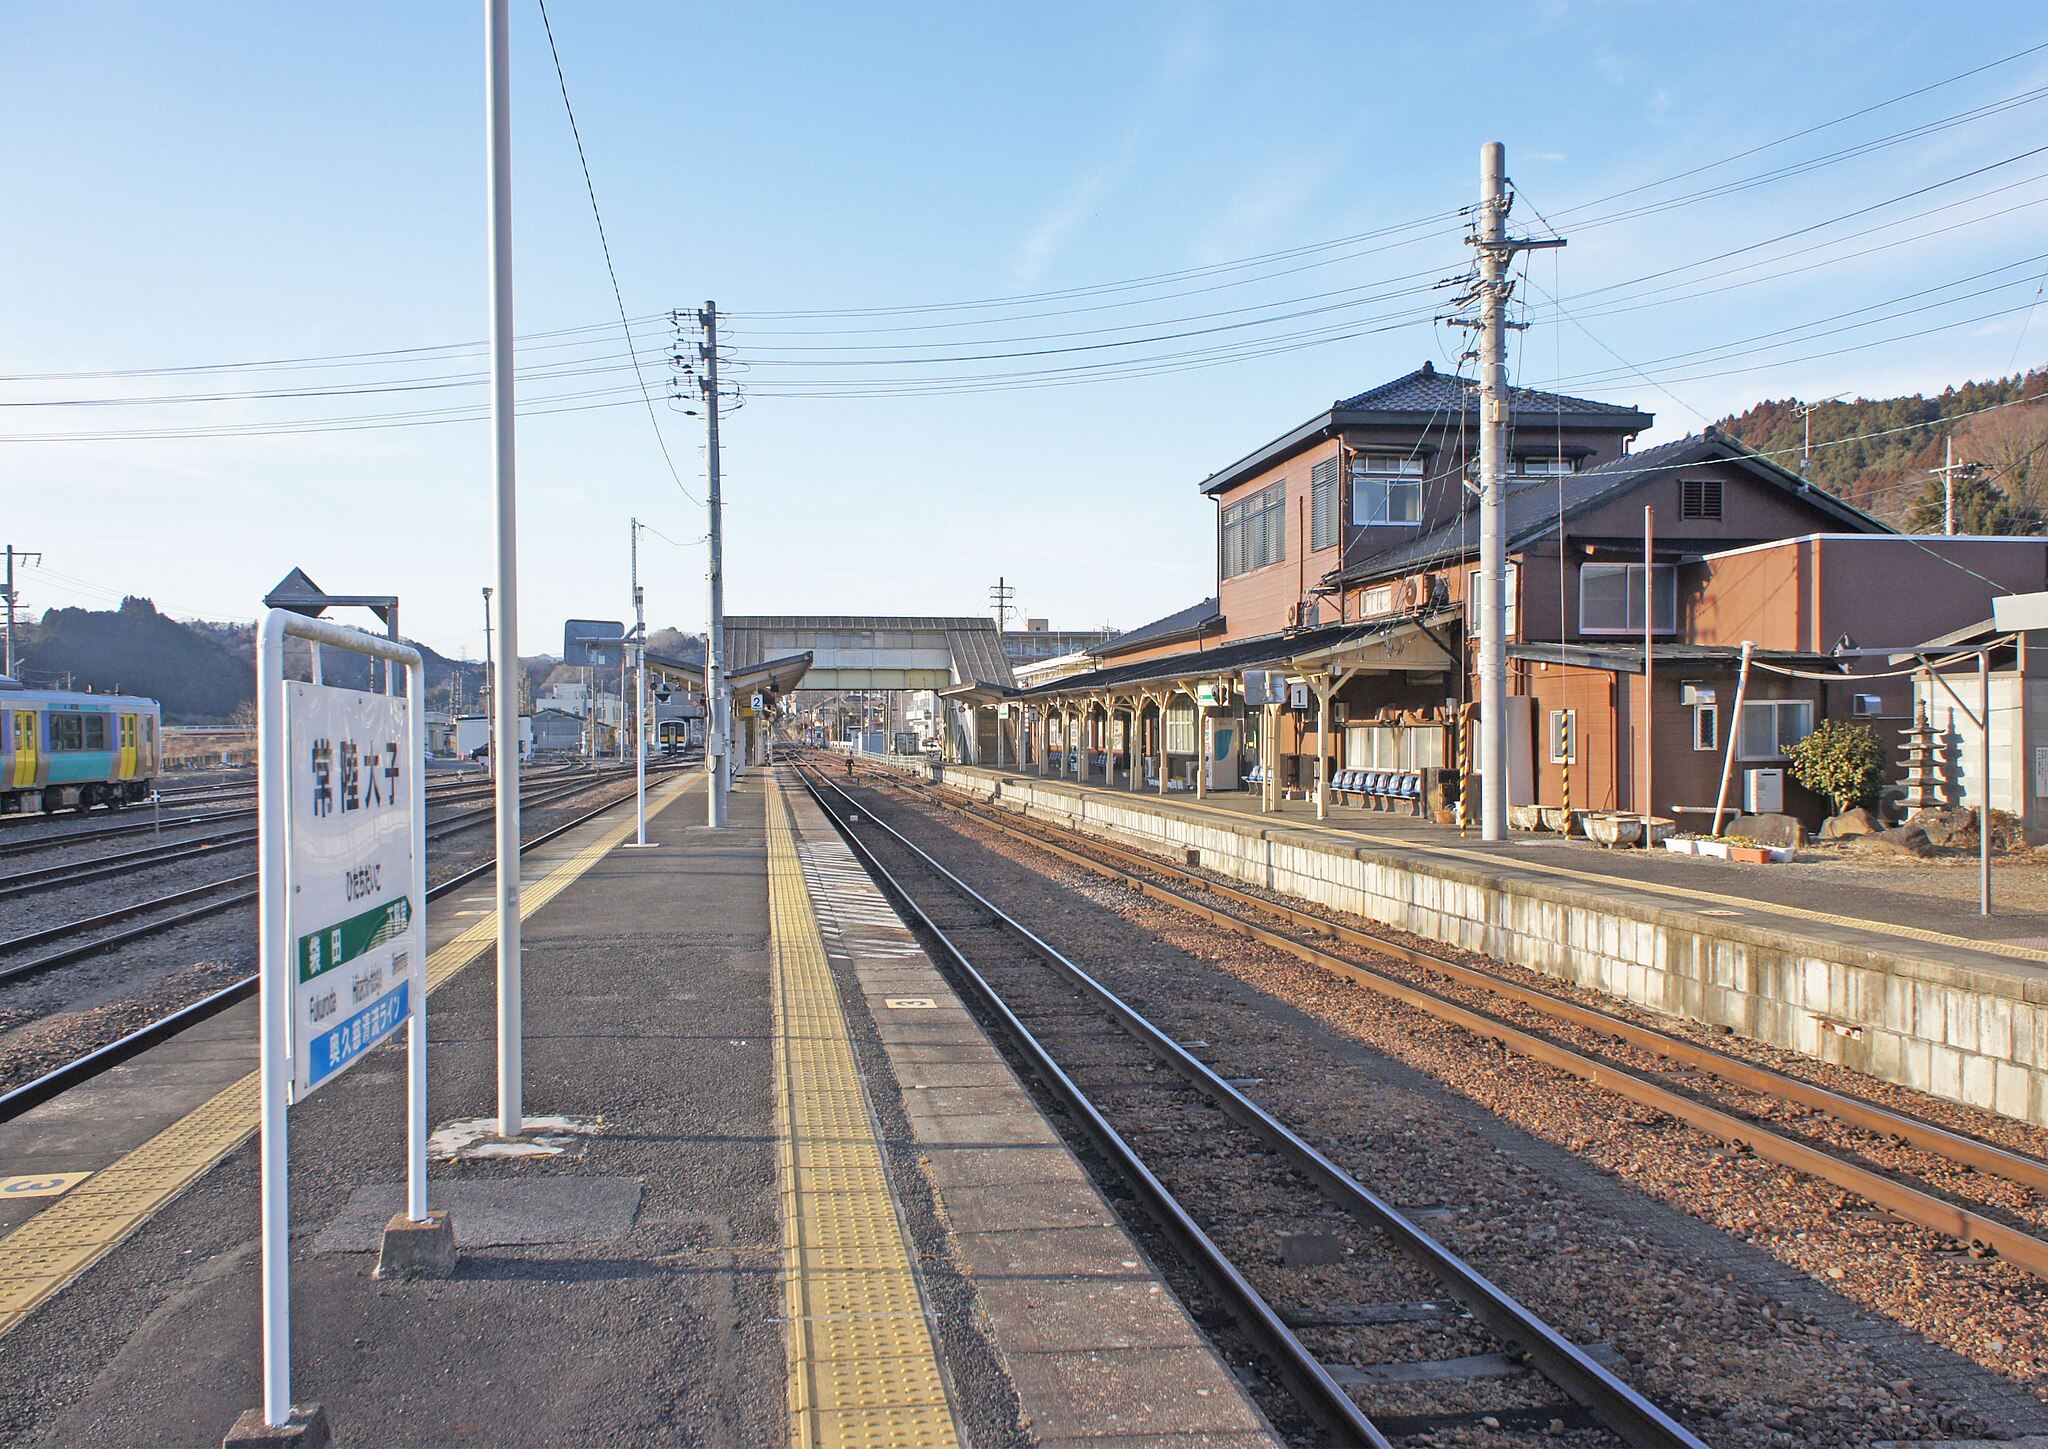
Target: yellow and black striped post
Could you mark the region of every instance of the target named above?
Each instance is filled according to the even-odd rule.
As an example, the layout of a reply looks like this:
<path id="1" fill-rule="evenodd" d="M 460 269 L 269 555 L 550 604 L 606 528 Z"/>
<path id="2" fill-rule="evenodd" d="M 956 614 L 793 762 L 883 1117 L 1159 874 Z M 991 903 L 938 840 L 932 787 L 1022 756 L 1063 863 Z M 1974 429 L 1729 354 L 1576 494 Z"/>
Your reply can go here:
<path id="1" fill-rule="evenodd" d="M 1460 838 L 1466 837 L 1469 827 L 1471 782 L 1470 756 L 1471 752 L 1471 718 L 1477 706 L 1468 702 L 1460 708 L 1458 720 L 1460 788 L 1457 810 Z"/>

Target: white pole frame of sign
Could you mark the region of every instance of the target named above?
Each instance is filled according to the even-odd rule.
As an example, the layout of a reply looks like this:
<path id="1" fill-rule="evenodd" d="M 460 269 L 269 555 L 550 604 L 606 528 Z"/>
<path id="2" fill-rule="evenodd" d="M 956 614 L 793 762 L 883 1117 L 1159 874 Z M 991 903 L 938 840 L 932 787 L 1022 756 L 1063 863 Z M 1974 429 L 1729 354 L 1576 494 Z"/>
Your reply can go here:
<path id="1" fill-rule="evenodd" d="M 288 937 L 288 777 L 284 659 L 285 641 L 289 636 L 399 664 L 406 668 L 412 816 L 412 853 L 421 894 L 416 916 L 424 940 L 425 904 L 424 671 L 421 653 L 404 643 L 274 608 L 264 618 L 259 632 L 257 695 L 260 760 L 258 810 L 260 876 L 259 899 L 261 1214 L 263 1345 L 263 1417 L 270 1426 L 286 1426 L 291 1415 L 287 1145 L 287 1085 L 292 1079 L 293 946 Z M 408 1142 L 407 1217 L 418 1223 L 427 1218 L 426 1165 L 427 1114 L 425 961 L 421 958 L 408 1026 Z"/>

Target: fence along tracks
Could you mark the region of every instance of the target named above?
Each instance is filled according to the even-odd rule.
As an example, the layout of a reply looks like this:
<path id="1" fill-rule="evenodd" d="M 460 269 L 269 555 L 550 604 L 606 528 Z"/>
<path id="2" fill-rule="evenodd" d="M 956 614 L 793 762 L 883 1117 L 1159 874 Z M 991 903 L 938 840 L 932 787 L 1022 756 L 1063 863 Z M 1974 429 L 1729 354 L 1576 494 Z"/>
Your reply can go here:
<path id="1" fill-rule="evenodd" d="M 1577 1346 L 1436 1241 L 1399 1209 L 1358 1182 L 1069 959 L 970 887 L 885 822 L 865 813 L 859 829 L 879 831 L 894 850 L 1000 929 L 1116 1022 L 1130 1038 L 1235 1124 L 1256 1137 L 1286 1168 L 1313 1183 L 1325 1199 L 1370 1232 L 1381 1235 L 1487 1330 L 1625 1443 L 1647 1449 L 1702 1443 Z M 1147 1211 L 1276 1368 L 1286 1389 L 1341 1442 L 1386 1445 L 1390 1440 L 1355 1404 L 1342 1382 L 1370 1380 L 1371 1372 L 1324 1364 L 1305 1346 L 1286 1315 L 1274 1308 L 1166 1187 L 1075 1080 L 1086 1071 L 1065 1069 L 960 944 L 961 926 L 947 927 L 886 867 L 846 817 L 859 813 L 839 786 L 804 769 L 802 779 L 871 872 L 939 944 L 970 991 L 980 998 L 1048 1089 L 1057 1095 L 1142 1201 Z M 1432 1366 L 1416 1365 L 1410 1390 L 1422 1390 Z M 1311 1311 L 1291 1314 L 1296 1323 L 1330 1322 Z M 1421 1417 L 1478 1421 L 1476 1412 Z M 1528 1411 L 1548 1418 L 1550 1405 Z M 1374 1372 L 1401 1367 L 1375 1363 Z"/>
<path id="2" fill-rule="evenodd" d="M 1994 1252 L 2043 1279 L 2048 1279 L 2047 1239 L 1645 1078 L 1633 1071 L 1514 1025 L 1324 948 L 1329 940 L 1403 960 L 1568 1026 L 1596 1031 L 1780 1103 L 1821 1111 L 1861 1130 L 1898 1139 L 1929 1155 L 2001 1177 L 2048 1197 L 2048 1164 L 1892 1110 L 1809 1083 L 1656 1030 L 1519 985 L 1371 932 L 1230 887 L 1159 859 L 1039 820 L 1023 822 L 884 773 L 878 777 L 1078 866 L 1189 912 L 1646 1106 L 1764 1158 L 1856 1193 L 1888 1213 L 1984 1252 Z"/>

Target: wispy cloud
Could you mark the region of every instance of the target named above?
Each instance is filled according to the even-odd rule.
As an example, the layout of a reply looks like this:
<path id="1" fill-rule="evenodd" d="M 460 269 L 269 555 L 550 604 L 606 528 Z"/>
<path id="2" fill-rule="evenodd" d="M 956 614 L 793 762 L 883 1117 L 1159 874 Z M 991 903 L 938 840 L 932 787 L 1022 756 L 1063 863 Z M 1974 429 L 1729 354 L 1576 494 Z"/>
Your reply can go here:
<path id="1" fill-rule="evenodd" d="M 1161 55 L 1150 91 L 1106 155 L 1087 171 L 1063 199 L 1042 217 L 1022 241 L 1012 274 L 1019 285 L 1034 284 L 1084 221 L 1121 187 L 1211 63 L 1213 50 L 1206 18 L 1197 11 Z"/>

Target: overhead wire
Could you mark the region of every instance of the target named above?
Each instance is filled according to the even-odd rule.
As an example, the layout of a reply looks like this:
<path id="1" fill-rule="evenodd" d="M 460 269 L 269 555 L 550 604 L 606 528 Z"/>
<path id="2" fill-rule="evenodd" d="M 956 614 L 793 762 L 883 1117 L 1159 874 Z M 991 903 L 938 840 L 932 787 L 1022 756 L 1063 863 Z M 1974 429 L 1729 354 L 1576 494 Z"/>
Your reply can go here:
<path id="1" fill-rule="evenodd" d="M 546 0 L 537 0 L 566 113 L 574 141 L 629 357 L 661 455 L 676 487 L 695 504 L 703 503 L 684 484 L 672 458 L 639 363 L 637 344 L 633 336 L 585 150 L 567 87 L 565 74 L 548 14 Z"/>

